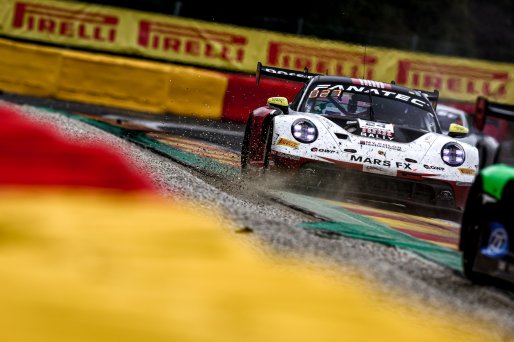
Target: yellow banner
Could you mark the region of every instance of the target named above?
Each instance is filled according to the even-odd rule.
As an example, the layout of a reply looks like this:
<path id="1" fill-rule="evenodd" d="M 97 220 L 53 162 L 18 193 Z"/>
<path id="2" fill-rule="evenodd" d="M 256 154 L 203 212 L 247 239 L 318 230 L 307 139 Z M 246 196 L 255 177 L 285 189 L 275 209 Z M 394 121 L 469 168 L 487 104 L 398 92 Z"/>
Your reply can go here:
<path id="1" fill-rule="evenodd" d="M 514 64 L 496 63 L 459 58 L 443 57 L 394 51 L 389 50 L 386 58 L 396 61 L 393 70 L 393 77 L 397 84 L 419 89 L 431 90 L 438 89 L 442 98 L 474 102 L 479 95 L 496 99 L 497 101 L 514 103 L 514 85 L 513 81 L 514 71 Z"/>
<path id="2" fill-rule="evenodd" d="M 128 48 L 127 43 L 131 34 L 124 23 L 129 19 L 129 12 L 119 10 L 107 7 L 93 6 L 89 4 L 34 0 L 30 1 L 0 0 L 0 16 L 1 22 L 0 33 L 11 36 L 42 41 L 51 43 L 100 49 L 120 51 Z"/>
<path id="3" fill-rule="evenodd" d="M 400 85 L 426 90 L 439 89 L 442 99 L 474 102 L 477 96 L 482 95 L 496 101 L 514 104 L 514 65 L 459 58 L 446 57 L 388 49 L 372 48 L 324 40 L 319 40 L 182 18 L 73 2 L 42 0 L 0 0 L 0 34 L 14 37 L 41 41 L 57 44 L 142 56 L 183 63 L 235 71 L 254 72 L 257 63 L 300 70 L 307 66 L 313 72 L 374 79 L 385 82 L 395 81 Z"/>

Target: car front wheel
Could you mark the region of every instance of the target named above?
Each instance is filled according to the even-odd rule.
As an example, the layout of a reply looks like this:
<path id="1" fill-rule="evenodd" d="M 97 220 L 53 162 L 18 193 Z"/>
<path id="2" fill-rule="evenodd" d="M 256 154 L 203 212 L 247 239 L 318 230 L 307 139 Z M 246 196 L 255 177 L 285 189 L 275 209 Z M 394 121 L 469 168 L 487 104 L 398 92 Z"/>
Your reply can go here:
<path id="1" fill-rule="evenodd" d="M 251 126 L 252 122 L 251 121 L 251 116 L 250 116 L 247 122 L 243 139 L 241 151 L 241 171 L 244 175 L 248 170 L 248 161 L 250 157 L 250 144 Z"/>

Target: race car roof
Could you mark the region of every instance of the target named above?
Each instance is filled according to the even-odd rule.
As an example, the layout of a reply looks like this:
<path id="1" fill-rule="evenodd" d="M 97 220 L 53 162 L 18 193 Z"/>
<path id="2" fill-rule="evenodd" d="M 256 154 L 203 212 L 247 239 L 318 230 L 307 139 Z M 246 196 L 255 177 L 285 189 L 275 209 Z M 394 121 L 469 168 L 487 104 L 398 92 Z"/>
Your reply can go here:
<path id="1" fill-rule="evenodd" d="M 377 81 L 364 79 L 352 78 L 341 76 L 330 76 L 318 75 L 311 78 L 309 85 L 309 89 L 317 88 L 336 89 L 340 85 L 339 89 L 347 91 L 370 93 L 374 92 L 377 95 L 388 97 L 398 94 L 402 94 L 403 99 L 410 98 L 417 98 L 417 103 L 421 105 L 421 101 L 427 105 L 435 108 L 435 104 L 438 98 L 438 91 L 431 92 L 427 92 L 400 86 L 390 83 L 385 83 Z"/>
<path id="2" fill-rule="evenodd" d="M 366 79 L 353 78 L 342 76 L 321 75 L 317 75 L 311 79 L 311 83 L 319 83 L 342 84 L 353 85 L 390 90 L 395 92 L 413 95 L 413 93 L 420 94 L 421 91 L 401 86 L 391 83 L 386 83 L 378 81 Z"/>
<path id="3" fill-rule="evenodd" d="M 263 66 L 260 62 L 257 63 L 256 80 L 258 85 L 261 75 L 299 82 L 306 82 L 342 84 L 361 86 L 392 91 L 398 93 L 410 96 L 415 96 L 424 100 L 425 100 L 425 96 L 429 100 L 434 108 L 436 107 L 439 94 L 438 90 L 431 91 L 425 91 L 399 86 L 393 83 L 385 83 L 377 81 L 364 79 L 353 78 L 342 76 L 334 76 L 309 73 L 306 67 L 303 72 L 301 71 L 267 66 Z"/>

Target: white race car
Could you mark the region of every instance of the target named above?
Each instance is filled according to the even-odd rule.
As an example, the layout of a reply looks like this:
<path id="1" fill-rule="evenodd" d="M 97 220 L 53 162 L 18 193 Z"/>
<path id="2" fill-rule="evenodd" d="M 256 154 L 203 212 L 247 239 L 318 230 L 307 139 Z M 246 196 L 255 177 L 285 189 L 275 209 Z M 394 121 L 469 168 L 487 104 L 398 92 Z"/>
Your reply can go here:
<path id="1" fill-rule="evenodd" d="M 284 97 L 269 98 L 266 106 L 255 109 L 248 118 L 241 154 L 242 173 L 252 174 L 251 170 L 284 171 L 302 186 L 330 191 L 361 194 L 384 201 L 396 201 L 462 210 L 479 165 L 478 150 L 474 147 L 453 138 L 466 136 L 468 132 L 466 128 L 456 124 L 450 125 L 448 135 L 443 135 L 433 106 L 437 101 L 438 91 L 430 93 L 375 81 L 335 76 L 325 76 L 285 69 L 262 66 L 259 62 L 257 70 L 257 81 L 264 75 L 305 82 L 304 86 L 290 104 Z"/>

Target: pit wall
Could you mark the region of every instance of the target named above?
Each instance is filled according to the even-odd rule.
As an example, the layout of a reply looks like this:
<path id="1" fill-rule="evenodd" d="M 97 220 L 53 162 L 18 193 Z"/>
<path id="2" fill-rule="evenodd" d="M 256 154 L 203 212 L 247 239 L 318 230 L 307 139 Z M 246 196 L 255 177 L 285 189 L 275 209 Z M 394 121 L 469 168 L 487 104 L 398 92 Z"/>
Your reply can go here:
<path id="1" fill-rule="evenodd" d="M 160 114 L 172 114 L 197 117 L 203 119 L 224 120 L 238 122 L 245 122 L 251 110 L 265 104 L 267 98 L 273 96 L 286 96 L 291 100 L 301 85 L 274 80 L 261 80 L 260 85 L 256 85 L 254 76 L 226 73 L 190 67 L 82 52 L 40 46 L 0 39 L 0 90 L 19 94 L 58 99 Z"/>

